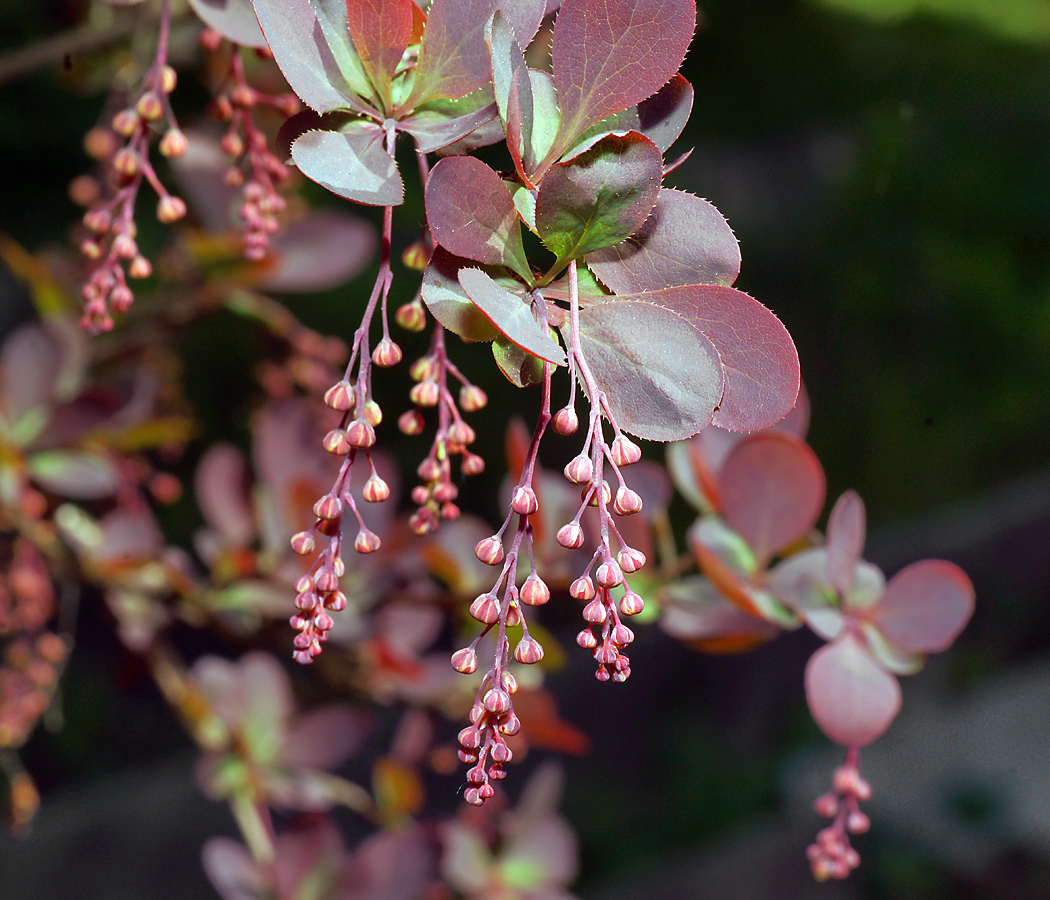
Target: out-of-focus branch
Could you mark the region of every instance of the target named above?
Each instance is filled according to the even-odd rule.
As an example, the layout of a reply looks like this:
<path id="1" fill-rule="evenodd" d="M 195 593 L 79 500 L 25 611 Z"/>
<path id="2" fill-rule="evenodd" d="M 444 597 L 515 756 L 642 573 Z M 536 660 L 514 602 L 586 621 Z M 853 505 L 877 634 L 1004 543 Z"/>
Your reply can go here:
<path id="1" fill-rule="evenodd" d="M 0 84 L 15 80 L 39 69 L 61 64 L 65 58 L 94 52 L 126 38 L 134 29 L 136 20 L 132 17 L 122 17 L 107 27 L 82 26 L 0 56 Z"/>

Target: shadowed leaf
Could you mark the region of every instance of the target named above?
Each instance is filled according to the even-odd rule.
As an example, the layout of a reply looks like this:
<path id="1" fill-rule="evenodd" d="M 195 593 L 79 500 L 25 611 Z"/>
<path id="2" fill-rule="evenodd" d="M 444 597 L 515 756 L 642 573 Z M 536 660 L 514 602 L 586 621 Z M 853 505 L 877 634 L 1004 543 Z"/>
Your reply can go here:
<path id="1" fill-rule="evenodd" d="M 964 572 L 952 563 L 940 560 L 925 560 L 910 565 L 896 574 L 889 582 L 884 595 L 873 612 L 873 621 L 889 641 L 906 650 L 921 652 L 937 652 L 947 649 L 966 625 L 973 613 L 974 599 L 973 586 Z"/>
<path id="2" fill-rule="evenodd" d="M 435 318 L 443 327 L 469 341 L 491 341 L 499 335 L 498 331 L 482 314 L 476 305 L 469 298 L 459 282 L 458 275 L 463 268 L 471 266 L 471 261 L 454 256 L 444 249 L 437 247 L 424 274 L 421 291 L 423 300 Z M 508 284 L 512 280 L 507 276 L 505 280 Z"/>
<path id="3" fill-rule="evenodd" d="M 304 175 L 336 194 L 362 204 L 386 206 L 400 205 L 403 198 L 402 184 L 394 160 L 385 150 L 383 131 L 376 125 L 360 120 L 348 124 L 339 132 L 313 131 L 303 134 L 292 144 L 292 158 Z"/>
<path id="4" fill-rule="evenodd" d="M 248 47 L 259 48 L 267 46 L 250 0 L 189 0 L 191 7 L 207 26 L 219 32 L 230 41 Z"/>
<path id="5" fill-rule="evenodd" d="M 509 191 L 498 175 L 484 163 L 472 157 L 451 157 L 439 161 L 428 177 L 425 194 L 427 220 L 435 240 L 451 253 L 490 265 L 502 265 L 512 269 L 528 281 L 532 276 L 522 244 L 519 216 Z"/>
<path id="6" fill-rule="evenodd" d="M 216 444 L 208 448 L 202 457 L 195 473 L 194 486 L 196 499 L 207 524 L 235 547 L 246 547 L 255 535 L 255 520 L 247 495 L 247 464 L 241 452 L 229 444 Z"/>
<path id="7" fill-rule="evenodd" d="M 460 270 L 458 278 L 471 300 L 488 320 L 509 340 L 528 353 L 557 365 L 566 365 L 566 358 L 563 349 L 555 343 L 535 319 L 530 306 L 521 295 L 507 291 L 480 269 L 466 268 Z"/>
<path id="8" fill-rule="evenodd" d="M 583 354 L 621 429 L 643 438 L 664 441 L 685 439 L 707 425 L 723 391 L 723 380 L 717 352 L 705 336 L 670 309 L 637 300 L 604 303 L 580 310 L 580 341 Z M 569 341 L 569 327 L 567 323 L 562 329 L 564 340 Z"/>
<path id="9" fill-rule="evenodd" d="M 96 499 L 112 496 L 120 489 L 122 481 L 118 470 L 111 459 L 101 454 L 68 450 L 51 450 L 34 454 L 29 458 L 27 466 L 30 477 L 47 490 L 63 496 L 79 499 Z"/>
<path id="10" fill-rule="evenodd" d="M 472 135 L 497 116 L 497 109 L 490 92 L 485 87 L 457 100 L 432 100 L 415 110 L 413 114 L 399 121 L 398 128 L 411 134 L 416 142 L 418 152 L 425 153 L 437 151 Z M 502 138 L 502 132 L 490 142 L 487 138 L 476 146 L 478 147 Z"/>
<path id="11" fill-rule="evenodd" d="M 658 197 L 662 175 L 662 159 L 658 148 L 644 136 L 633 132 L 623 136 L 607 136 L 576 158 L 553 166 L 540 184 L 536 205 L 536 226 L 541 239 L 563 262 L 613 245 L 637 231 L 650 213 Z"/>
<path id="12" fill-rule="evenodd" d="M 817 457 L 805 443 L 785 433 L 769 432 L 743 439 L 728 455 L 720 472 L 719 485 L 723 516 L 728 524 L 748 542 L 762 567 L 776 553 L 805 535 L 814 525 L 823 506 L 825 493 L 825 478 Z"/>
<path id="13" fill-rule="evenodd" d="M 846 637 L 817 651 L 808 662 L 805 673 L 805 687 L 808 704 L 815 721 L 830 739 L 848 747 L 862 747 L 874 741 L 884 733 L 898 713 L 901 702 L 900 686 L 895 678 L 879 667 L 854 636 Z"/>
<path id="14" fill-rule="evenodd" d="M 498 366 L 505 376 L 516 386 L 520 388 L 533 384 L 542 383 L 543 373 L 543 364 L 541 360 L 525 351 L 505 338 L 501 336 L 493 341 L 492 348 L 493 356 Z"/>
<path id="15" fill-rule="evenodd" d="M 271 251 L 274 260 L 259 286 L 265 290 L 280 292 L 324 291 L 344 283 L 361 273 L 372 261 L 378 242 L 374 227 L 364 220 L 339 212 L 324 210 L 308 212 L 306 217 L 290 223 L 272 240 Z"/>

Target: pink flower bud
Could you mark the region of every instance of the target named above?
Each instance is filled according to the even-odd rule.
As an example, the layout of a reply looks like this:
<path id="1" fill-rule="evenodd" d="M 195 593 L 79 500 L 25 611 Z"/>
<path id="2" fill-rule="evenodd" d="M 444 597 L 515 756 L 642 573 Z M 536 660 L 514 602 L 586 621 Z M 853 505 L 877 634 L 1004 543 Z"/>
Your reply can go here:
<path id="1" fill-rule="evenodd" d="M 325 403 L 331 408 L 340 411 L 348 411 L 354 408 L 356 400 L 352 385 L 347 381 L 343 380 L 333 385 L 326 392 L 324 398 Z"/>
<path id="2" fill-rule="evenodd" d="M 607 611 L 605 606 L 601 599 L 595 598 L 585 605 L 582 613 L 584 620 L 592 624 L 600 624 L 604 623 L 607 617 Z"/>
<path id="3" fill-rule="evenodd" d="M 291 540 L 291 547 L 296 554 L 303 555 L 309 555 L 315 550 L 315 541 L 311 532 L 303 531 L 294 535 Z"/>
<path id="4" fill-rule="evenodd" d="M 136 104 L 135 111 L 142 120 L 149 122 L 155 121 L 162 117 L 164 113 L 164 109 L 163 104 L 159 96 L 155 92 L 149 91 L 140 96 Z"/>
<path id="5" fill-rule="evenodd" d="M 564 474 L 567 480 L 575 484 L 584 484 L 590 481 L 593 475 L 593 467 L 591 461 L 587 456 L 580 454 L 568 463 L 564 469 Z"/>
<path id="6" fill-rule="evenodd" d="M 846 825 L 848 831 L 854 834 L 859 834 L 867 832 L 870 828 L 870 819 L 866 814 L 859 810 L 854 810 L 848 813 Z"/>
<path id="7" fill-rule="evenodd" d="M 511 506 L 515 513 L 524 516 L 528 516 L 537 512 L 539 507 L 538 499 L 532 488 L 528 487 L 518 487 L 514 493 Z"/>
<path id="8" fill-rule="evenodd" d="M 388 338 L 383 338 L 373 352 L 372 357 L 373 361 L 377 366 L 384 367 L 391 367 L 396 365 L 402 360 L 402 352 L 398 345 Z"/>
<path id="9" fill-rule="evenodd" d="M 364 412 L 364 418 L 367 423 L 374 428 L 380 424 L 383 418 L 382 410 L 377 402 L 373 400 L 368 400 L 365 405 Z"/>
<path id="10" fill-rule="evenodd" d="M 346 608 L 347 604 L 347 598 L 342 592 L 337 590 L 329 594 L 325 599 L 325 607 L 336 612 L 340 612 Z"/>
<path id="11" fill-rule="evenodd" d="M 458 741 L 461 746 L 467 749 L 476 749 L 480 747 L 481 743 L 481 734 L 478 728 L 472 726 L 468 726 L 460 731 L 458 735 Z"/>
<path id="12" fill-rule="evenodd" d="M 483 703 L 486 709 L 490 712 L 496 714 L 502 714 L 510 710 L 511 706 L 511 700 L 509 694 L 501 689 L 491 689 L 484 694 Z"/>
<path id="13" fill-rule="evenodd" d="M 417 332 L 422 331 L 426 324 L 426 319 L 425 312 L 421 304 L 412 302 L 402 305 L 397 311 L 395 315 L 395 320 L 400 327 L 410 332 Z"/>
<path id="14" fill-rule="evenodd" d="M 493 624 L 498 621 L 501 609 L 499 600 L 492 593 L 486 593 L 478 596 L 471 604 L 469 611 L 474 618 L 484 624 Z"/>
<path id="15" fill-rule="evenodd" d="M 160 75 L 160 86 L 162 91 L 166 94 L 170 94 L 175 88 L 177 81 L 177 75 L 175 70 L 169 65 L 165 65 L 161 68 Z"/>
<path id="16" fill-rule="evenodd" d="M 615 561 L 611 560 L 600 565 L 596 571 L 595 576 L 598 584 L 607 589 L 617 586 L 623 582 L 623 576 L 619 566 Z"/>
<path id="17" fill-rule="evenodd" d="M 485 465 L 483 458 L 478 455 L 469 453 L 465 451 L 463 455 L 463 460 L 461 466 L 461 470 L 465 476 L 475 476 L 480 474 L 484 471 Z"/>
<path id="18" fill-rule="evenodd" d="M 465 412 L 474 412 L 483 408 L 487 405 L 488 399 L 484 391 L 473 385 L 465 385 L 460 389 L 459 396 L 459 404 L 461 409 Z"/>
<path id="19" fill-rule="evenodd" d="M 336 590 L 339 584 L 337 575 L 333 570 L 325 568 L 319 571 L 315 578 L 317 590 L 322 593 L 327 593 Z"/>
<path id="20" fill-rule="evenodd" d="M 544 653 L 542 646 L 534 638 L 528 637 L 519 642 L 515 649 L 514 654 L 516 660 L 523 664 L 534 664 L 542 660 Z"/>
<path id="21" fill-rule="evenodd" d="M 527 605 L 534 606 L 540 606 L 546 604 L 550 598 L 550 591 L 546 584 L 536 573 L 532 573 L 526 580 L 522 586 L 520 596 L 521 602 Z"/>
<path id="22" fill-rule="evenodd" d="M 363 554 L 369 554 L 375 552 L 381 548 L 381 540 L 375 533 L 367 529 L 362 529 L 356 536 L 354 545 L 357 552 Z"/>
<path id="23" fill-rule="evenodd" d="M 458 650 L 453 654 L 451 659 L 452 667 L 458 672 L 462 674 L 471 674 L 477 670 L 477 657 L 475 652 L 468 647 Z M 478 747 L 477 743 L 470 745 L 463 743 L 463 732 L 460 733 L 460 743 L 466 746 Z"/>
<path id="24" fill-rule="evenodd" d="M 621 614 L 625 616 L 631 616 L 636 615 L 644 610 L 644 602 L 641 596 L 634 592 L 628 589 L 620 601 L 619 606 Z"/>
<path id="25" fill-rule="evenodd" d="M 570 596 L 581 601 L 588 601 L 595 597 L 596 592 L 594 584 L 589 576 L 584 575 L 573 581 L 569 589 Z"/>
<path id="26" fill-rule="evenodd" d="M 619 466 L 625 466 L 633 464 L 639 461 L 641 457 L 641 450 L 638 445 L 622 434 L 615 438 L 610 448 L 613 461 Z"/>
<path id="27" fill-rule="evenodd" d="M 629 574 L 638 571 L 645 565 L 646 559 L 645 555 L 639 550 L 632 548 L 623 548 L 618 555 L 618 560 L 622 571 Z"/>
<path id="28" fill-rule="evenodd" d="M 829 792 L 818 797 L 814 803 L 814 809 L 817 814 L 825 818 L 834 818 L 838 811 L 839 805 L 837 794 Z"/>
<path id="29" fill-rule="evenodd" d="M 516 734 L 520 731 L 520 721 L 512 712 L 501 720 L 497 730 L 503 735 L 512 736 Z"/>
<path id="30" fill-rule="evenodd" d="M 160 142 L 158 148 L 162 156 L 169 158 L 177 158 L 185 155 L 188 149 L 188 142 L 183 132 L 176 128 L 172 128 L 165 133 Z"/>
<path id="31" fill-rule="evenodd" d="M 340 517 L 342 510 L 342 501 L 337 497 L 329 494 L 322 497 L 316 502 L 313 508 L 313 512 L 319 519 L 328 520 L 335 520 Z"/>
<path id="32" fill-rule="evenodd" d="M 476 438 L 475 430 L 466 423 L 462 421 L 458 421 L 453 423 L 449 430 L 449 437 L 454 443 L 465 446 L 473 443 Z"/>
<path id="33" fill-rule="evenodd" d="M 613 641 L 618 647 L 623 648 L 628 646 L 634 641 L 635 637 L 634 631 L 627 626 L 622 624 L 617 624 L 613 629 L 611 635 Z"/>
<path id="34" fill-rule="evenodd" d="M 512 751 L 505 743 L 497 742 L 492 747 L 490 754 L 491 759 L 495 762 L 502 764 L 512 761 L 513 757 Z"/>
<path id="35" fill-rule="evenodd" d="M 409 373 L 410 377 L 416 382 L 433 381 L 436 373 L 436 363 L 430 356 L 424 356 L 417 360 L 410 366 Z"/>
<path id="36" fill-rule="evenodd" d="M 148 259 L 140 255 L 136 255 L 131 261 L 128 268 L 128 275 L 133 278 L 138 279 L 144 279 L 149 277 L 152 273 L 152 266 Z"/>
<path id="37" fill-rule="evenodd" d="M 552 422 L 552 428 L 556 433 L 565 436 L 573 435 L 577 430 L 579 425 L 578 417 L 574 409 L 566 407 L 557 412 L 554 416 Z"/>
<path id="38" fill-rule="evenodd" d="M 410 400 L 417 405 L 425 408 L 434 407 L 438 402 L 440 394 L 438 384 L 433 381 L 427 380 L 417 384 L 410 390 L 409 395 Z"/>
<path id="39" fill-rule="evenodd" d="M 584 532 L 580 525 L 574 522 L 571 522 L 561 527 L 557 533 L 557 540 L 560 545 L 567 549 L 577 549 L 583 545 L 584 541 Z"/>
<path id="40" fill-rule="evenodd" d="M 404 435 L 413 436 L 421 434 L 425 426 L 425 422 L 422 415 L 416 410 L 409 410 L 402 414 L 398 419 L 398 428 Z"/>
<path id="41" fill-rule="evenodd" d="M 111 126 L 114 132 L 121 136 L 126 138 L 132 136 L 139 125 L 141 121 L 137 113 L 134 109 L 124 109 L 117 113 L 111 121 Z"/>
<path id="42" fill-rule="evenodd" d="M 584 629 L 576 636 L 576 642 L 582 649 L 594 649 L 597 645 L 597 637 L 588 629 Z"/>
<path id="43" fill-rule="evenodd" d="M 382 502 L 389 498 L 391 490 L 388 484 L 376 474 L 374 474 L 369 477 L 364 486 L 362 493 L 365 500 L 372 503 Z"/>
<path id="44" fill-rule="evenodd" d="M 613 507 L 616 513 L 622 516 L 632 515 L 641 511 L 643 507 L 643 501 L 638 493 L 628 488 L 621 486 L 616 493 Z"/>
<path id="45" fill-rule="evenodd" d="M 478 542 L 475 548 L 475 554 L 479 560 L 488 565 L 494 566 L 499 564 L 503 559 L 504 554 L 501 542 L 497 536 L 491 536 Z"/>
<path id="46" fill-rule="evenodd" d="M 596 671 L 595 674 L 596 679 L 601 682 L 608 682 L 612 676 L 608 670 L 604 665 L 600 665 Z"/>
<path id="47" fill-rule="evenodd" d="M 346 431 L 346 437 L 350 446 L 361 449 L 370 447 L 374 445 L 376 441 L 376 437 L 374 429 L 368 422 L 357 420 L 350 425 Z"/>
<path id="48" fill-rule="evenodd" d="M 322 441 L 323 448 L 328 452 L 337 455 L 346 455 L 351 448 L 347 438 L 346 431 L 338 428 L 330 431 L 326 434 Z"/>

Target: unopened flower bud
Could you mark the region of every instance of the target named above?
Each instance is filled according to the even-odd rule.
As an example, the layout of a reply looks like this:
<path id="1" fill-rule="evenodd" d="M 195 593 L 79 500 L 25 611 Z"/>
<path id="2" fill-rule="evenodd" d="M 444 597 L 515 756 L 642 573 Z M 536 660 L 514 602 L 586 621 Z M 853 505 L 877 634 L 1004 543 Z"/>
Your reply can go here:
<path id="1" fill-rule="evenodd" d="M 641 450 L 638 445 L 624 435 L 620 434 L 614 440 L 610 448 L 613 461 L 619 466 L 625 466 L 633 464 L 639 461 L 641 457 Z"/>
<path id="2" fill-rule="evenodd" d="M 544 653 L 542 646 L 533 637 L 528 637 L 522 639 L 517 645 L 514 652 L 514 656 L 517 661 L 523 664 L 531 665 L 539 662 L 543 659 Z"/>
<path id="3" fill-rule="evenodd" d="M 590 600 L 595 597 L 596 591 L 593 581 L 589 576 L 584 575 L 573 581 L 569 589 L 570 596 L 577 600 L 584 601 Z"/>
<path id="4" fill-rule="evenodd" d="M 333 570 L 325 568 L 319 571 L 315 577 L 315 581 L 317 589 L 320 593 L 327 593 L 338 589 L 338 576 Z"/>
<path id="5" fill-rule="evenodd" d="M 345 609 L 347 605 L 347 596 L 340 591 L 336 590 L 329 594 L 325 600 L 325 606 L 332 611 L 339 612 Z"/>
<path id="6" fill-rule="evenodd" d="M 456 421 L 451 426 L 449 430 L 449 436 L 452 441 L 458 445 L 465 446 L 473 443 L 476 438 L 476 434 L 473 428 L 465 422 L 461 421 Z"/>
<path id="7" fill-rule="evenodd" d="M 134 239 L 128 233 L 121 233 L 116 236 L 113 241 L 112 248 L 114 253 L 118 258 L 129 260 L 135 258 L 138 254 L 138 248 Z"/>
<path id="8" fill-rule="evenodd" d="M 584 535 L 583 530 L 579 524 L 572 522 L 561 527 L 557 533 L 557 540 L 560 545 L 567 549 L 577 549 L 583 545 L 584 539 Z"/>
<path id="9" fill-rule="evenodd" d="M 521 727 L 520 722 L 515 714 L 511 713 L 503 718 L 498 727 L 498 731 L 503 735 L 512 736 L 518 733 Z"/>
<path id="10" fill-rule="evenodd" d="M 590 459 L 585 454 L 580 454 L 568 463 L 564 469 L 564 474 L 567 480 L 575 484 L 584 484 L 590 481 L 593 475 L 593 467 Z"/>
<path id="11" fill-rule="evenodd" d="M 416 241 L 405 249 L 402 254 L 402 262 L 405 267 L 415 271 L 421 272 L 425 270 L 429 260 L 429 253 L 426 243 L 422 241 Z"/>
<path id="12" fill-rule="evenodd" d="M 185 202 L 181 198 L 170 195 L 159 198 L 157 212 L 157 217 L 159 221 L 165 224 L 171 224 L 178 221 L 186 215 L 187 209 Z"/>
<path id="13" fill-rule="evenodd" d="M 140 166 L 140 158 L 138 153 L 129 147 L 124 147 L 115 154 L 112 165 L 114 170 L 117 174 L 126 178 L 131 178 L 138 173 Z"/>
<path id="14" fill-rule="evenodd" d="M 552 423 L 552 427 L 555 432 L 561 435 L 568 436 L 573 434 L 577 431 L 579 424 L 578 416 L 573 408 L 566 407 L 557 412 L 553 418 Z"/>
<path id="15" fill-rule="evenodd" d="M 102 248 L 96 241 L 90 240 L 85 240 L 80 243 L 80 251 L 87 259 L 96 260 L 100 258 L 102 254 Z"/>
<path id="16" fill-rule="evenodd" d="M 362 529 L 356 536 L 354 545 L 357 552 L 363 554 L 369 554 L 375 552 L 381 548 L 381 540 L 375 533 L 367 529 Z"/>
<path id="17" fill-rule="evenodd" d="M 492 593 L 486 593 L 478 596 L 471 604 L 469 611 L 472 617 L 484 624 L 494 624 L 499 618 L 501 607 L 497 598 Z"/>
<path id="18" fill-rule="evenodd" d="M 423 306 L 417 302 L 413 302 L 402 305 L 395 314 L 395 320 L 400 327 L 410 332 L 418 332 L 422 331 L 426 323 L 426 318 Z"/>
<path id="19" fill-rule="evenodd" d="M 475 412 L 485 407 L 488 402 L 487 396 L 483 390 L 474 385 L 465 385 L 461 387 L 459 394 L 459 404 L 461 409 L 465 412 Z"/>
<path id="20" fill-rule="evenodd" d="M 141 255 L 137 255 L 131 261 L 128 267 L 128 275 L 133 278 L 138 279 L 148 278 L 152 273 L 152 266 L 148 259 Z"/>
<path id="21" fill-rule="evenodd" d="M 239 157 L 244 151 L 244 144 L 242 139 L 238 133 L 234 131 L 228 131 L 220 141 L 220 149 L 227 155 L 233 157 Z"/>
<path id="22" fill-rule="evenodd" d="M 484 471 L 485 465 L 483 458 L 478 455 L 464 452 L 461 467 L 463 474 L 469 476 L 475 476 L 480 474 Z"/>
<path id="23" fill-rule="evenodd" d="M 160 97 L 154 91 L 148 91 L 140 96 L 136 104 L 135 110 L 142 120 L 148 122 L 152 122 L 161 118 L 164 113 L 164 108 Z"/>
<path id="24" fill-rule="evenodd" d="M 534 571 L 526 580 L 522 586 L 520 594 L 520 599 L 522 603 L 532 606 L 538 606 L 546 604 L 550 598 L 550 590 L 542 579 Z"/>
<path id="25" fill-rule="evenodd" d="M 175 70 L 169 65 L 164 65 L 161 70 L 160 75 L 160 83 L 161 89 L 165 94 L 169 94 L 175 89 L 177 81 L 177 75 Z"/>
<path id="26" fill-rule="evenodd" d="M 585 605 L 582 613 L 584 620 L 592 624 L 601 624 L 605 622 L 608 614 L 605 605 L 599 598 L 595 598 Z"/>
<path id="27" fill-rule="evenodd" d="M 621 613 L 625 616 L 631 616 L 636 615 L 644 610 L 644 602 L 640 595 L 628 589 L 620 600 L 619 607 Z"/>
<path id="28" fill-rule="evenodd" d="M 421 382 L 431 380 L 436 373 L 436 366 L 434 360 L 427 355 L 416 360 L 409 368 L 409 374 L 412 379 L 417 382 Z"/>
<path id="29" fill-rule="evenodd" d="M 337 455 L 346 455 L 352 447 L 348 442 L 346 431 L 337 427 L 328 432 L 324 437 L 322 441 L 323 448 L 328 452 Z"/>
<path id="30" fill-rule="evenodd" d="M 478 542 L 475 548 L 475 554 L 479 560 L 488 565 L 492 566 L 497 565 L 503 560 L 504 552 L 500 539 L 495 536 L 491 536 Z"/>
<path id="31" fill-rule="evenodd" d="M 200 45 L 205 51 L 214 53 L 221 47 L 223 40 L 222 34 L 216 30 L 211 28 L 207 28 L 200 34 Z"/>
<path id="32" fill-rule="evenodd" d="M 629 646 L 634 641 L 635 637 L 634 631 L 627 626 L 622 624 L 618 624 L 613 628 L 611 636 L 614 643 L 618 646 L 622 648 Z"/>
<path id="33" fill-rule="evenodd" d="M 373 352 L 372 357 L 373 361 L 377 366 L 384 367 L 391 367 L 396 365 L 402 360 L 402 352 L 398 345 L 388 338 L 383 338 Z"/>
<path id="34" fill-rule="evenodd" d="M 508 693 L 500 689 L 491 689 L 484 694 L 483 703 L 486 709 L 490 712 L 496 714 L 501 714 L 510 710 L 511 706 L 511 700 Z"/>
<path id="35" fill-rule="evenodd" d="M 256 91 L 248 85 L 244 84 L 238 84 L 230 93 L 230 100 L 234 105 L 243 109 L 249 109 L 255 106 L 258 99 L 258 95 Z"/>
<path id="36" fill-rule="evenodd" d="M 438 402 L 440 394 L 437 383 L 428 379 L 417 384 L 409 391 L 409 397 L 411 401 L 421 407 L 427 408 L 435 406 Z"/>
<path id="37" fill-rule="evenodd" d="M 291 540 L 291 547 L 296 554 L 307 556 L 315 550 L 315 541 L 313 535 L 309 532 L 303 531 L 294 535 Z"/>
<path id="38" fill-rule="evenodd" d="M 618 560 L 622 571 L 629 574 L 637 571 L 643 567 L 646 561 L 645 555 L 639 550 L 632 548 L 623 548 L 618 555 Z"/>
<path id="39" fill-rule="evenodd" d="M 617 491 L 615 497 L 613 507 L 616 513 L 622 516 L 632 515 L 640 512 L 643 507 L 643 501 L 639 494 L 633 490 L 622 485 Z"/>
<path id="40" fill-rule="evenodd" d="M 425 421 L 422 415 L 415 409 L 404 412 L 398 419 L 398 428 L 404 434 L 411 436 L 421 434 L 425 426 Z"/>
<path id="41" fill-rule="evenodd" d="M 581 500 L 586 500 L 587 504 L 592 507 L 599 507 L 599 492 L 588 487 L 581 491 Z M 612 498 L 611 488 L 607 481 L 602 480 L 601 491 L 602 505 L 608 505 Z"/>
<path id="42" fill-rule="evenodd" d="M 456 651 L 451 658 L 452 667 L 461 674 L 471 674 L 477 670 L 477 657 L 475 652 L 468 647 Z M 460 744 L 466 747 L 477 748 L 480 743 L 480 736 L 476 729 L 468 728 L 460 732 Z M 472 732 L 476 737 L 476 742 L 468 743 L 463 740 L 465 732 Z"/>
<path id="43" fill-rule="evenodd" d="M 331 408 L 340 411 L 349 411 L 355 406 L 355 396 L 353 388 L 347 381 L 340 381 L 328 389 L 325 394 L 324 399 L 325 403 Z"/>
<path id="44" fill-rule="evenodd" d="M 188 149 L 188 143 L 187 139 L 182 131 L 176 128 L 171 128 L 164 134 L 159 143 L 158 148 L 161 154 L 168 158 L 176 158 L 184 156 Z"/>
<path id="45" fill-rule="evenodd" d="M 123 137 L 127 138 L 132 136 L 140 123 L 140 119 L 135 110 L 130 108 L 122 110 L 115 115 L 111 122 L 111 126 L 114 132 Z"/>
<path id="46" fill-rule="evenodd" d="M 316 517 L 323 520 L 335 520 L 340 517 L 342 510 L 342 501 L 336 496 L 328 494 L 319 499 L 314 505 L 313 510 Z"/>
<path id="47" fill-rule="evenodd" d="M 388 484 L 376 474 L 372 474 L 365 483 L 362 493 L 364 498 L 368 502 L 375 503 L 382 502 L 389 498 L 391 490 Z"/>
<path id="48" fill-rule="evenodd" d="M 594 649 L 597 645 L 597 637 L 588 629 L 584 629 L 577 635 L 576 642 L 582 649 Z"/>
<path id="49" fill-rule="evenodd" d="M 596 570 L 595 577 L 599 585 L 605 588 L 611 588 L 617 586 L 623 582 L 623 576 L 619 566 L 615 561 L 611 560 L 600 565 Z"/>
<path id="50" fill-rule="evenodd" d="M 528 516 L 537 512 L 539 508 L 538 498 L 532 488 L 528 487 L 518 487 L 514 493 L 511 505 L 515 513 L 524 516 Z"/>
<path id="51" fill-rule="evenodd" d="M 848 831 L 854 834 L 859 834 L 867 832 L 870 828 L 870 819 L 866 814 L 859 810 L 853 810 L 848 814 L 846 825 Z"/>
<path id="52" fill-rule="evenodd" d="M 367 421 L 355 420 L 348 428 L 346 432 L 347 442 L 353 447 L 360 449 L 368 448 L 374 445 L 376 441 L 376 437 L 374 429 Z"/>
<path id="53" fill-rule="evenodd" d="M 378 426 L 382 421 L 383 415 L 381 408 L 375 400 L 368 400 L 365 405 L 364 414 L 365 421 L 374 428 Z"/>

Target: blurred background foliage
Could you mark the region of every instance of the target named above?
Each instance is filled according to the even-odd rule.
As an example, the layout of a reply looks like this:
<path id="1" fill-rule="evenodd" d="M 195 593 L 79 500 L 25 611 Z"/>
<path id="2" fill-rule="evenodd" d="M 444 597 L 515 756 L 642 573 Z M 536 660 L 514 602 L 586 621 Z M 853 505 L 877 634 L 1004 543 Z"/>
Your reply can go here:
<path id="1" fill-rule="evenodd" d="M 744 264 L 738 285 L 776 311 L 796 340 L 813 409 L 809 439 L 828 472 L 829 498 L 852 486 L 865 498 L 874 532 L 955 503 L 964 512 L 989 491 L 1046 469 L 1050 451 L 1050 5 L 1042 0 L 708 0 L 683 72 L 697 90 L 691 123 L 675 150 L 696 149 L 669 182 L 711 200 L 725 214 L 741 243 Z M 565 698 L 562 712 L 595 739 L 595 757 L 570 763 L 566 812 L 583 839 L 584 895 L 597 895 L 618 871 L 651 871 L 671 854 L 740 833 L 778 807 L 778 782 L 787 759 L 817 735 L 804 712 L 800 667 L 811 646 L 800 633 L 742 658 L 704 659 L 654 633 L 630 683 L 610 692 L 583 681 L 583 660 L 551 679 L 553 687 L 587 684 Z M 0 85 L 0 230 L 31 251 L 62 243 L 78 213 L 65 189 L 87 166 L 80 139 L 104 109 L 104 87 L 126 48 L 89 58 L 80 56 Z M 188 746 L 131 656 L 121 652 L 100 608 L 88 607 L 68 680 L 65 731 L 36 736 L 27 756 L 47 794 Z M 1047 572 L 1019 573 L 1040 551 L 1014 557 L 1017 540 L 977 558 L 978 617 L 955 650 L 951 679 L 973 683 L 1047 651 Z M 179 469 L 187 476 L 206 443 L 222 436 L 245 445 L 255 363 L 269 348 L 257 329 L 225 312 L 178 336 L 189 398 L 201 423 L 201 441 Z M 873 812 L 877 837 L 859 845 L 866 858 L 848 896 L 1043 896 L 1050 867 L 1024 850 L 1011 850 L 986 871 L 963 875 L 892 834 Z M 85 21 L 84 0 L 1 1 L 0 58 Z M 348 287 L 287 303 L 307 325 L 345 337 L 355 328 L 374 269 Z M 486 459 L 501 459 L 505 409 L 522 402 L 508 385 L 476 423 Z M 395 246 L 414 241 L 423 203 L 410 179 L 405 214 L 396 218 Z M 457 362 L 489 390 L 493 369 L 485 351 L 452 348 Z M 171 536 L 186 538 L 201 521 L 188 498 L 167 514 Z M 500 468 L 494 465 L 474 494 L 475 509 L 492 518 Z M 188 72 L 174 98 L 199 110 L 205 90 Z M 397 409 L 409 383 L 401 370 L 381 383 Z M 391 447 L 407 466 L 423 452 L 422 438 Z M 393 308 L 411 298 L 412 279 L 400 271 L 394 285 Z M 5 291 L 0 331 L 18 316 L 14 294 Z M 336 197 L 308 185 L 311 204 L 339 204 Z M 403 340 L 407 359 L 423 349 L 423 337 Z M 1035 545 L 1049 537 L 1044 528 L 1027 530 L 1023 539 Z M 158 248 L 165 238 L 158 227 L 142 239 Z M 737 871 L 738 890 L 749 882 L 747 869 Z M 800 843 L 795 864 L 806 878 Z"/>

